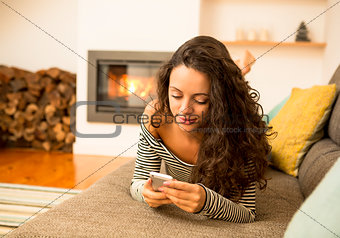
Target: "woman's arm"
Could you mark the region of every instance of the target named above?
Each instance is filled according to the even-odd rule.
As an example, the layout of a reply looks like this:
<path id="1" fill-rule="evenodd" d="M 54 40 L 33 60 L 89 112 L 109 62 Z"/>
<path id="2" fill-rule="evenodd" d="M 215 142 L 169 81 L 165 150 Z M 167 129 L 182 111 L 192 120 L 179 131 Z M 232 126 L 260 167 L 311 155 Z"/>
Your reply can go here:
<path id="1" fill-rule="evenodd" d="M 256 197 L 256 186 L 255 181 L 252 181 L 248 187 L 245 190 L 240 200 L 236 203 L 225 197 L 210 189 L 205 187 L 204 185 L 200 184 L 206 191 L 206 198 L 205 205 L 199 213 L 213 219 L 220 219 L 233 222 L 237 222 L 242 223 L 251 222 L 255 221 L 256 213 L 255 205 Z M 252 161 L 248 161 L 245 167 L 245 171 L 248 175 L 255 173 L 255 165 Z"/>
<path id="2" fill-rule="evenodd" d="M 233 202 L 214 191 L 200 184 L 202 186 L 203 186 L 206 192 L 206 200 L 202 210 L 196 213 L 209 217 L 213 219 L 217 219 L 226 220 L 226 221 L 243 223 L 252 222 L 255 220 L 256 213 L 255 208 L 255 182 L 248 187 L 238 203 Z"/>
<path id="3" fill-rule="evenodd" d="M 137 152 L 137 158 L 135 164 L 135 169 L 132 181 L 131 180 L 130 192 L 132 197 L 136 200 L 145 202 L 144 198 L 142 194 L 143 190 L 145 184 L 149 178 L 149 173 L 152 171 L 160 172 L 161 160 L 152 148 L 151 149 L 150 143 L 146 137 L 143 131 L 140 133 Z"/>
<path id="4" fill-rule="evenodd" d="M 255 210 L 255 181 L 251 182 L 240 199 L 238 203 L 236 203 L 201 184 L 193 184 L 176 181 L 169 182 L 166 182 L 162 190 L 166 195 L 175 205 L 184 210 L 190 212 L 203 215 L 213 219 L 219 219 L 234 222 L 246 223 L 247 222 L 254 222 L 256 213 Z M 248 163 L 245 170 L 248 174 L 255 170 L 253 163 Z"/>
<path id="5" fill-rule="evenodd" d="M 156 138 L 160 138 L 156 130 L 149 131 L 147 128 L 151 128 L 150 120 L 141 122 L 141 133 L 140 133 L 134 174 L 131 182 L 130 191 L 132 197 L 136 200 L 145 202 L 151 207 L 157 207 L 161 205 L 173 203 L 161 192 L 157 192 L 152 189 L 151 182 L 149 175 L 151 171 L 159 172 L 161 165 L 161 159 L 154 149 L 154 146 L 159 144 Z M 155 110 L 153 107 L 152 101 L 145 109 L 144 114 L 148 116 L 149 120 L 153 114 Z"/>

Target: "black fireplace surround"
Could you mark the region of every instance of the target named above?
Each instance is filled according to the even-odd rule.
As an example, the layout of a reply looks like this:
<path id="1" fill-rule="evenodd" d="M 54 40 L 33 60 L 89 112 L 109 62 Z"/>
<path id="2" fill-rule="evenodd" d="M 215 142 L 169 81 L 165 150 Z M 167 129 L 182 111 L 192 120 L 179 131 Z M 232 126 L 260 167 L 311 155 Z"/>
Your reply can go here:
<path id="1" fill-rule="evenodd" d="M 147 103 L 156 97 L 155 94 L 156 87 L 154 79 L 159 68 L 166 60 L 170 59 L 172 52 L 153 52 L 131 51 L 96 51 L 92 50 L 88 52 L 88 93 L 87 112 L 87 120 L 90 122 L 103 122 L 119 124 L 135 124 L 140 122 L 140 118 Z"/>

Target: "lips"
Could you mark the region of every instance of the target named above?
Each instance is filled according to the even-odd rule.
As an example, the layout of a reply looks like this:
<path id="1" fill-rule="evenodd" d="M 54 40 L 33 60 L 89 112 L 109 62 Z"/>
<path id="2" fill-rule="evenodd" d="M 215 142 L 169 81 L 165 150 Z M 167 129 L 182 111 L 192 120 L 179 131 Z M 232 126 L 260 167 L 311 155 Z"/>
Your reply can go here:
<path id="1" fill-rule="evenodd" d="M 178 117 L 180 122 L 183 124 L 190 125 L 188 124 L 192 124 L 197 121 L 197 118 L 192 119 L 188 120 L 184 117 Z"/>

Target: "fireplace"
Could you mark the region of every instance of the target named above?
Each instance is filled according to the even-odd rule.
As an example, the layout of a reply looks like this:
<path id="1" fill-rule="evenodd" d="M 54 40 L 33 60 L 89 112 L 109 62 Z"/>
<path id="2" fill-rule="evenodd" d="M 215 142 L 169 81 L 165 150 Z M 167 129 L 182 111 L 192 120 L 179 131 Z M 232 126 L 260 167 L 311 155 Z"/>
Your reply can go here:
<path id="1" fill-rule="evenodd" d="M 88 66 L 88 106 L 87 117 L 89 122 L 107 122 L 125 124 L 138 123 L 138 115 L 142 114 L 147 103 L 156 97 L 156 90 L 155 77 L 161 64 L 171 57 L 172 52 L 142 52 L 120 51 L 88 51 L 88 59 L 90 63 Z"/>

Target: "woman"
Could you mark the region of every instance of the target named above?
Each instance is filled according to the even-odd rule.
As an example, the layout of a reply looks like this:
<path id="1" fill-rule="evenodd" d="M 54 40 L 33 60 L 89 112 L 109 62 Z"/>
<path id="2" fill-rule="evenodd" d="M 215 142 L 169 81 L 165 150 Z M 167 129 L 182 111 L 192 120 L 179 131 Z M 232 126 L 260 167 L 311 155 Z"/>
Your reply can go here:
<path id="1" fill-rule="evenodd" d="M 134 199 L 145 202 L 151 207 L 156 207 L 167 204 L 174 204 L 185 211 L 206 216 L 210 218 L 219 219 L 235 222 L 252 222 L 255 218 L 255 184 L 259 182 L 261 189 L 267 185 L 264 173 L 267 163 L 266 157 L 271 149 L 267 140 L 267 125 L 262 119 L 263 114 L 262 108 L 257 102 L 259 97 L 257 92 L 252 89 L 244 79 L 241 69 L 233 62 L 225 46 L 214 38 L 206 36 L 198 36 L 184 43 L 174 54 L 170 60 L 161 67 L 157 78 L 158 82 L 157 89 L 158 98 L 149 104 L 145 109 L 145 119 L 141 126 L 141 131 L 135 170 L 130 189 L 131 194 Z M 149 173 L 153 171 L 159 172 L 163 159 L 166 172 L 175 179 L 166 183 L 157 192 L 152 189 Z"/>

